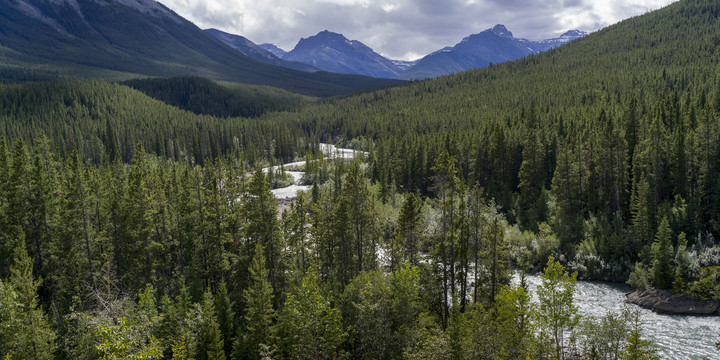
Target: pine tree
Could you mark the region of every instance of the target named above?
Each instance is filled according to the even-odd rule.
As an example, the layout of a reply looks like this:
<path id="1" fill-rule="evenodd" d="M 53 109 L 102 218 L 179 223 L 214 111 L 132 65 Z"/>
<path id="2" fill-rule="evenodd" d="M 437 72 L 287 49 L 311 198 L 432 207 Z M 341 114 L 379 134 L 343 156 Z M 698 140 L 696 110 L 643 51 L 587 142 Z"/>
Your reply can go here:
<path id="1" fill-rule="evenodd" d="M 7 273 L 14 249 L 17 247 L 17 241 L 22 233 L 27 227 L 27 223 L 29 192 L 27 152 L 23 140 L 18 138 L 15 143 L 10 159 L 7 158 L 6 149 L 0 149 L 3 154 L 0 156 L 5 158 L 0 160 L 5 163 L 4 169 L 0 169 L 8 172 L 2 175 L 4 183 L 0 183 L 3 187 L 2 194 L 5 198 L 0 198 L 0 205 L 4 207 L 3 211 L 2 228 L 0 232 L 0 273 Z"/>
<path id="2" fill-rule="evenodd" d="M 673 290 L 680 292 L 686 290 L 686 283 L 690 270 L 690 261 L 687 251 L 686 253 L 687 241 L 685 233 L 683 232 L 678 235 L 677 242 L 677 250 L 675 256 L 675 262 L 676 266 L 674 275 Z"/>
<path id="3" fill-rule="evenodd" d="M 232 350 L 232 346 L 233 342 L 232 339 L 235 333 L 234 326 L 234 320 L 235 314 L 233 310 L 234 305 L 229 296 L 225 281 L 221 282 L 215 297 L 215 304 L 216 316 L 218 320 L 219 329 L 222 335 L 224 346 L 223 348 L 226 354 L 230 354 Z"/>
<path id="4" fill-rule="evenodd" d="M 637 310 L 630 313 L 630 330 L 627 336 L 625 347 L 621 353 L 622 357 L 627 360 L 656 360 L 661 358 L 658 354 L 653 342 L 642 338 L 642 327 L 641 312 Z"/>
<path id="5" fill-rule="evenodd" d="M 354 273 L 356 274 L 365 270 L 372 270 L 376 267 L 375 256 L 376 245 L 372 231 L 372 225 L 374 218 L 370 201 L 371 197 L 366 180 L 361 170 L 359 161 L 354 161 L 350 167 L 342 190 L 343 194 L 343 200 L 347 202 L 348 212 L 353 215 L 350 218 L 352 239 L 356 261 L 358 267 Z"/>
<path id="6" fill-rule="evenodd" d="M 483 251 L 482 262 L 488 277 L 486 286 L 487 290 L 486 296 L 489 303 L 494 302 L 496 296 L 500 290 L 501 286 L 509 284 L 511 275 L 507 260 L 508 256 L 508 246 L 504 238 L 505 229 L 497 214 L 492 220 L 488 226 L 484 241 L 485 245 L 485 250 Z"/>
<path id="7" fill-rule="evenodd" d="M 631 229 L 634 241 L 631 245 L 635 253 L 639 252 L 642 248 L 650 242 L 653 237 L 655 227 L 654 216 L 654 207 L 652 201 L 649 183 L 643 179 L 636 182 L 632 192 L 630 208 L 631 216 Z"/>
<path id="8" fill-rule="evenodd" d="M 257 168 L 248 184 L 245 199 L 244 211 L 247 220 L 245 226 L 246 252 L 252 260 L 257 244 L 261 244 L 266 255 L 266 270 L 275 295 L 279 295 L 283 279 L 283 273 L 284 269 L 281 257 L 282 242 L 277 214 L 277 202 L 271 191 L 264 172 L 261 168 Z"/>
<path id="9" fill-rule="evenodd" d="M 457 208 L 460 184 L 457 174 L 456 159 L 445 150 L 435 159 L 435 165 L 432 169 L 434 174 L 433 181 L 438 198 L 440 211 L 440 222 L 439 237 L 434 246 L 433 253 L 436 257 L 435 263 L 440 264 L 442 273 L 443 295 L 442 303 L 444 309 L 442 319 L 443 326 L 446 327 L 450 314 L 450 299 L 456 294 L 455 269 L 455 249 L 458 239 L 458 220 L 459 216 Z"/>
<path id="10" fill-rule="evenodd" d="M 673 275 L 672 264 L 674 252 L 671 242 L 671 232 L 667 218 L 663 218 L 660 225 L 654 242 L 652 245 L 652 269 L 654 282 L 656 287 L 662 289 L 667 289 L 671 288 L 674 277 Z"/>
<path id="11" fill-rule="evenodd" d="M 36 280 L 33 276 L 33 260 L 29 257 L 25 247 L 24 236 L 21 234 L 10 271 L 10 278 L 5 282 L 0 278 L 0 356 L 8 356 L 15 359 L 53 359 L 54 357 L 56 335 L 38 303 L 37 294 L 38 286 L 42 283 L 41 279 Z"/>
<path id="12" fill-rule="evenodd" d="M 266 267 L 264 249 L 261 244 L 257 244 L 250 271 L 250 277 L 251 281 L 249 287 L 243 291 L 246 306 L 244 318 L 245 318 L 246 329 L 244 343 L 248 359 L 253 360 L 260 359 L 262 345 L 272 346 L 275 343 L 272 325 L 275 317 L 275 311 L 272 306 L 273 302 L 273 295 L 272 288 L 268 280 L 269 275 L 269 271 Z"/>
<path id="13" fill-rule="evenodd" d="M 408 260 L 412 265 L 416 265 L 422 239 L 422 213 L 421 215 L 422 205 L 417 196 L 413 193 L 405 193 L 404 200 L 398 219 L 398 224 L 395 230 L 395 237 L 400 244 L 404 254 L 402 258 Z M 393 261 L 396 269 L 402 261 Z"/>
<path id="14" fill-rule="evenodd" d="M 545 189 L 545 175 L 547 172 L 544 167 L 545 163 L 545 150 L 538 138 L 537 130 L 530 129 L 523 151 L 523 161 L 518 175 L 520 182 L 518 186 L 517 214 L 520 225 L 525 229 L 537 231 L 539 223 L 545 221 L 547 216 L 547 205 L 539 202 Z"/>
<path id="15" fill-rule="evenodd" d="M 215 302 L 211 292 L 209 289 L 204 293 L 201 314 L 201 325 L 199 329 L 198 340 L 197 353 L 195 358 L 199 360 L 225 360 L 223 335 L 218 324 L 214 303 Z"/>

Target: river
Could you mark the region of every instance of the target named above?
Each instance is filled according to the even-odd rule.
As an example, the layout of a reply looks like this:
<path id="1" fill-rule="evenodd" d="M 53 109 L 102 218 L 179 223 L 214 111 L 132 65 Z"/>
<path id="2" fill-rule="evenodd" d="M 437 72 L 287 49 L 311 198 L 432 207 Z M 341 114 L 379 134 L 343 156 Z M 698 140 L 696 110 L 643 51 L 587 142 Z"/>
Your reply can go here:
<path id="1" fill-rule="evenodd" d="M 299 185 L 304 174 L 304 172 L 298 171 L 286 171 L 286 174 L 292 177 L 294 181 L 294 184 L 281 188 L 273 189 L 272 192 L 277 199 L 292 199 L 296 198 L 299 191 L 308 191 L 313 187 L 310 185 Z M 325 158 L 330 159 L 340 158 L 345 159 L 352 159 L 361 152 L 352 149 L 340 148 L 335 147 L 335 145 L 321 143 L 319 146 L 321 151 L 325 154 Z M 282 167 L 290 169 L 295 167 L 299 168 L 305 165 L 305 160 L 286 164 Z M 280 165 L 276 165 L 272 169 L 276 170 L 280 168 Z M 262 169 L 267 172 L 269 168 Z M 368 153 L 362 153 L 366 155 Z"/>
<path id="2" fill-rule="evenodd" d="M 683 316 L 679 315 L 660 315 L 645 309 L 641 309 L 643 323 L 644 337 L 654 341 L 663 359 L 720 359 L 720 352 L 716 348 L 714 344 L 720 340 L 720 317 Z M 631 290 L 627 285 L 600 282 L 578 281 L 575 294 L 575 302 L 581 315 L 600 318 L 609 311 L 620 313 L 625 305 L 625 294 Z M 527 281 L 531 290 L 535 293 L 537 287 L 541 282 L 540 275 L 527 275 Z M 638 308 L 636 305 L 627 305 Z"/>

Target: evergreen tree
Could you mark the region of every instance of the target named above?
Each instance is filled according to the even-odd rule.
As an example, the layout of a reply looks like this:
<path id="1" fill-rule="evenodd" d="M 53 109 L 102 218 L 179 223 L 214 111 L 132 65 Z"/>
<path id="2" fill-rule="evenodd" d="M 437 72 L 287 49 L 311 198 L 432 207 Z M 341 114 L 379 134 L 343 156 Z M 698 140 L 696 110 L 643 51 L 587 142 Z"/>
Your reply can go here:
<path id="1" fill-rule="evenodd" d="M 625 347 L 621 353 L 624 359 L 629 360 L 656 360 L 660 358 L 654 345 L 651 341 L 642 338 L 642 327 L 641 312 L 638 310 L 630 312 L 630 329 L 627 336 Z"/>
<path id="2" fill-rule="evenodd" d="M 685 233 L 683 232 L 678 235 L 677 242 L 677 249 L 674 260 L 676 265 L 674 274 L 673 289 L 679 292 L 686 290 L 687 282 L 690 270 L 690 260 L 686 250 L 687 246 L 687 241 Z"/>
<path id="3" fill-rule="evenodd" d="M 507 260 L 508 256 L 508 246 L 504 239 L 505 229 L 497 214 L 491 221 L 488 227 L 485 238 L 485 250 L 482 257 L 482 262 L 487 273 L 487 281 L 486 285 L 487 293 L 487 301 L 490 303 L 494 302 L 496 296 L 500 290 L 501 286 L 509 284 L 511 275 Z"/>
<path id="4" fill-rule="evenodd" d="M 257 244 L 261 244 L 266 256 L 266 266 L 263 262 L 263 267 L 268 266 L 262 271 L 267 271 L 269 280 L 277 300 L 281 289 L 284 269 L 281 257 L 282 241 L 277 215 L 277 202 L 271 191 L 264 172 L 261 168 L 257 168 L 247 186 L 247 191 L 244 201 L 244 212 L 246 216 L 245 232 L 246 240 L 245 248 L 248 259 L 254 259 L 254 252 Z"/>
<path id="5" fill-rule="evenodd" d="M 250 286 L 243 291 L 246 306 L 244 314 L 246 330 L 242 346 L 244 347 L 246 354 L 246 358 L 252 360 L 261 359 L 261 350 L 263 345 L 272 346 L 275 344 L 275 336 L 272 326 L 275 316 L 275 311 L 272 306 L 273 300 L 273 295 L 272 288 L 269 282 L 269 271 L 266 267 L 265 260 L 264 248 L 261 244 L 257 244 L 252 264 L 250 268 Z"/>
<path id="6" fill-rule="evenodd" d="M 54 357 L 56 335 L 38 302 L 37 289 L 43 280 L 33 278 L 33 262 L 26 251 L 24 238 L 21 234 L 10 269 L 10 277 L 6 281 L 0 280 L 0 355 L 15 359 L 53 359 Z"/>
<path id="7" fill-rule="evenodd" d="M 655 228 L 654 215 L 654 206 L 652 202 L 649 182 L 639 179 L 633 188 L 630 207 L 631 217 L 631 227 L 633 238 L 632 246 L 635 253 L 640 252 L 640 250 L 650 242 L 653 237 Z"/>
<path id="8" fill-rule="evenodd" d="M 538 138 L 537 130 L 530 128 L 523 151 L 523 161 L 518 175 L 520 182 L 518 187 L 517 214 L 520 225 L 525 229 L 537 231 L 539 223 L 545 221 L 547 217 L 547 205 L 541 201 L 543 192 L 545 191 L 545 176 L 548 172 L 545 168 L 545 150 Z"/>
<path id="9" fill-rule="evenodd" d="M 225 360 L 223 335 L 217 321 L 213 295 L 208 288 L 203 297 L 203 301 L 201 305 L 200 318 L 200 325 L 198 329 L 197 339 L 198 343 L 195 358 L 199 360 Z"/>
<path id="10" fill-rule="evenodd" d="M 660 225 L 654 242 L 652 245 L 652 270 L 654 283 L 657 288 L 663 289 L 667 289 L 671 288 L 674 277 L 673 274 L 672 263 L 674 256 L 673 247 L 671 241 L 671 232 L 667 218 L 663 218 Z"/>
<path id="11" fill-rule="evenodd" d="M 227 287 L 225 282 L 221 282 L 216 296 L 215 297 L 215 304 L 216 316 L 224 345 L 223 349 L 225 354 L 230 354 L 232 350 L 233 338 L 235 333 L 234 328 L 235 314 L 233 310 L 234 304 L 231 300 L 228 293 Z"/>
<path id="12" fill-rule="evenodd" d="M 459 215 L 457 210 L 458 196 L 458 190 L 460 186 L 460 181 L 457 176 L 456 159 L 445 150 L 435 159 L 435 165 L 432 169 L 435 175 L 433 179 L 441 213 L 439 234 L 432 250 L 437 259 L 433 262 L 441 267 L 442 285 L 443 285 L 442 302 L 444 310 L 442 316 L 442 323 L 446 327 L 450 314 L 450 299 L 456 294 L 455 269 L 455 247 L 458 242 L 458 221 Z"/>
<path id="13" fill-rule="evenodd" d="M 372 233 L 374 217 L 370 192 L 368 188 L 367 182 L 361 170 L 359 161 L 354 161 L 348 170 L 348 173 L 342 189 L 342 201 L 347 202 L 347 209 L 349 213 L 351 241 L 354 246 L 353 252 L 356 259 L 357 268 L 352 274 L 356 274 L 365 270 L 373 270 L 376 266 L 375 256 L 376 252 L 376 246 L 374 234 Z"/>
<path id="14" fill-rule="evenodd" d="M 413 193 L 405 193 L 404 200 L 398 219 L 398 224 L 395 230 L 395 238 L 400 243 L 404 254 L 396 261 L 393 262 L 396 269 L 402 261 L 400 259 L 405 259 L 413 265 L 417 265 L 418 254 L 421 249 L 422 233 L 422 205 L 417 196 Z"/>

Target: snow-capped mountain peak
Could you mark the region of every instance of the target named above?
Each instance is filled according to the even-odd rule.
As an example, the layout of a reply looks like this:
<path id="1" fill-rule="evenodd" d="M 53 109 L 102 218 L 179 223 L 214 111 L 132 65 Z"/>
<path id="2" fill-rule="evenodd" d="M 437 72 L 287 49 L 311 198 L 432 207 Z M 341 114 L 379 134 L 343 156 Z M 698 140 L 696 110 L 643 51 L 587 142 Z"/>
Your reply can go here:
<path id="1" fill-rule="evenodd" d="M 587 35 L 588 33 L 584 31 L 578 30 L 569 30 L 561 35 L 560 38 L 568 38 L 575 39 L 583 37 Z"/>

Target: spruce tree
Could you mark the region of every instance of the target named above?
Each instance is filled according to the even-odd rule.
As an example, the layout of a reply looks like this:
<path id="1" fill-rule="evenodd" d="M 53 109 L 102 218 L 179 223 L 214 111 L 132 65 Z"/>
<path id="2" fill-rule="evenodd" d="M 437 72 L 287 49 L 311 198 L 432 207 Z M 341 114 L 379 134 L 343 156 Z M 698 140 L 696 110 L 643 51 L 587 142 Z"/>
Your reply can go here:
<path id="1" fill-rule="evenodd" d="M 0 356 L 8 356 L 14 359 L 53 359 L 54 357 L 56 335 L 49 322 L 38 303 L 37 292 L 38 286 L 42 283 L 41 279 L 36 280 L 33 275 L 33 261 L 29 256 L 25 247 L 24 235 L 21 234 L 10 271 L 10 277 L 6 281 L 0 280 Z"/>
<path id="2" fill-rule="evenodd" d="M 263 265 L 268 273 L 268 278 L 274 292 L 278 296 L 282 286 L 284 268 L 281 257 L 282 241 L 277 214 L 277 202 L 271 191 L 264 172 L 261 168 L 257 168 L 247 186 L 247 192 L 244 198 L 245 205 L 243 210 L 246 215 L 245 233 L 246 239 L 246 252 L 248 260 L 253 258 L 257 243 L 261 245 L 267 258 Z"/>
<path id="3" fill-rule="evenodd" d="M 422 213 L 421 215 L 422 206 L 417 196 L 413 193 L 405 193 L 404 200 L 398 219 L 398 224 L 395 230 L 395 237 L 399 242 L 404 253 L 402 258 L 408 261 L 413 265 L 417 265 L 417 260 L 420 249 L 422 234 Z M 402 261 L 394 262 L 396 266 L 400 265 Z"/>
<path id="4" fill-rule="evenodd" d="M 223 335 L 220 330 L 216 315 L 213 295 L 209 289 L 204 293 L 202 305 L 202 311 L 201 325 L 199 329 L 197 352 L 195 358 L 199 360 L 225 360 Z"/>
<path id="5" fill-rule="evenodd" d="M 482 262 L 487 273 L 487 302 L 491 303 L 495 301 L 495 296 L 499 293 L 501 286 L 509 284 L 511 275 L 507 260 L 508 256 L 508 246 L 504 238 L 505 229 L 500 219 L 497 214 L 492 220 L 488 226 L 484 241 L 485 247 L 482 258 Z"/>
<path id="6" fill-rule="evenodd" d="M 659 227 L 657 233 L 654 243 L 652 245 L 652 271 L 655 286 L 660 289 L 667 289 L 671 288 L 674 277 L 673 275 L 672 264 L 674 252 L 671 242 L 671 232 L 667 218 L 663 218 Z"/>
<path id="7" fill-rule="evenodd" d="M 530 129 L 523 151 L 523 161 L 518 176 L 519 178 L 517 208 L 518 221 L 523 228 L 534 231 L 538 231 L 538 224 L 546 220 L 547 214 L 547 205 L 540 202 L 545 186 L 545 175 L 547 172 L 544 167 L 545 163 L 545 150 L 542 145 L 535 129 Z"/>
<path id="8" fill-rule="evenodd" d="M 630 329 L 627 336 L 625 348 L 621 352 L 622 359 L 631 360 L 657 360 L 661 358 L 658 354 L 653 342 L 642 338 L 642 327 L 641 312 L 637 310 L 630 313 Z"/>
<path id="9" fill-rule="evenodd" d="M 226 354 L 230 354 L 232 350 L 232 339 L 235 333 L 234 328 L 234 320 L 235 314 L 233 310 L 234 305 L 228 293 L 226 282 L 221 282 L 215 297 L 215 307 L 219 328 L 222 335 L 224 346 L 223 348 Z"/>
<path id="10" fill-rule="evenodd" d="M 243 291 L 246 306 L 244 315 L 246 328 L 244 344 L 247 354 L 247 359 L 254 360 L 260 359 L 262 345 L 272 346 L 275 343 L 273 329 L 271 326 L 275 317 L 275 311 L 273 308 L 273 295 L 272 288 L 268 279 L 269 275 L 269 271 L 266 267 L 265 260 L 264 248 L 261 244 L 257 244 L 250 271 L 250 284 L 248 288 Z"/>

